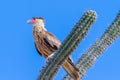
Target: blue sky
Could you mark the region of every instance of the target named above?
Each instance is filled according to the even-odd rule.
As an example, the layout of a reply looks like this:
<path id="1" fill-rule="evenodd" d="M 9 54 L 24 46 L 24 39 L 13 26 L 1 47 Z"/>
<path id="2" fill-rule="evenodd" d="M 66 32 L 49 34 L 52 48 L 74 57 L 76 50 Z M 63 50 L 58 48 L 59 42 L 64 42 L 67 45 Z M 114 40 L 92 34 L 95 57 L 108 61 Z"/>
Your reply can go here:
<path id="1" fill-rule="evenodd" d="M 71 30 L 76 22 L 77 22 L 84 12 L 90 9 L 92 9 L 96 11 L 98 15 L 98 17 L 96 21 L 93 25 L 86 37 L 84 38 L 78 47 L 73 53 L 72 56 L 75 62 L 79 59 L 81 55 L 98 39 L 111 23 L 120 9 L 120 1 L 118 0 L 101 0 L 97 1 L 89 0 L 61 0 L 59 1 L 55 0 L 49 1 L 51 0 L 18 0 L 20 1 L 14 0 L 1 0 L 0 3 L 0 24 L 1 22 L 0 29 L 0 80 L 35 80 L 38 76 L 43 65 L 45 65 L 45 60 L 43 57 L 39 56 L 35 48 L 34 43 L 32 32 L 32 25 L 27 24 L 26 21 L 32 17 L 37 16 L 41 16 L 45 18 L 46 22 L 46 27 L 49 31 L 53 33 L 62 41 L 64 40 Z M 120 38 L 118 38 L 104 53 L 89 70 L 84 77 L 83 80 L 120 80 L 120 61 L 120 53 Z M 62 79 L 66 73 L 63 68 L 61 68 L 58 73 L 55 77 L 54 80 L 62 80 Z"/>

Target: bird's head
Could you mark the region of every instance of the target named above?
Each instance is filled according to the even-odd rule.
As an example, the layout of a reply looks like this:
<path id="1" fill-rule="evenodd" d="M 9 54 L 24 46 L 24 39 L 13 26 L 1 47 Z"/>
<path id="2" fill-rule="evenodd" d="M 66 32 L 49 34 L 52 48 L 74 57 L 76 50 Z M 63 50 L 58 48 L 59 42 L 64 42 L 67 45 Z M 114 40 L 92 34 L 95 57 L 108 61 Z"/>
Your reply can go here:
<path id="1" fill-rule="evenodd" d="M 27 23 L 32 24 L 35 26 L 43 26 L 44 28 L 44 18 L 40 17 L 35 17 L 31 18 L 31 19 L 27 21 Z"/>

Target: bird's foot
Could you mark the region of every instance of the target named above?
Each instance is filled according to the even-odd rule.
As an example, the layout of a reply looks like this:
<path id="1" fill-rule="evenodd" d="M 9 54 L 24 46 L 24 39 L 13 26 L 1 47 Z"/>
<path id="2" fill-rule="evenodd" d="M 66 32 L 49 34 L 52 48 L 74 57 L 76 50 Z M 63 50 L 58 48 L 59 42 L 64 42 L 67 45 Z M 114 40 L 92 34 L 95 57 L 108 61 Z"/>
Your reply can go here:
<path id="1" fill-rule="evenodd" d="M 53 55 L 52 53 L 51 55 L 46 58 L 46 63 L 47 63 L 52 59 Z"/>

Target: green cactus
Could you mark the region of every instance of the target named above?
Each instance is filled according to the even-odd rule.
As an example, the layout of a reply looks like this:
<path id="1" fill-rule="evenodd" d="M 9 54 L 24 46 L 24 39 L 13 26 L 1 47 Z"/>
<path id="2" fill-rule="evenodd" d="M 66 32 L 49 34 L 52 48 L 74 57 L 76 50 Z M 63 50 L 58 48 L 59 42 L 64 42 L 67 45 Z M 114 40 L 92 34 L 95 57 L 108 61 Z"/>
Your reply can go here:
<path id="1" fill-rule="evenodd" d="M 114 40 L 120 36 L 120 11 L 117 16 L 113 22 L 110 26 L 104 33 L 100 38 L 100 39 L 97 40 L 85 53 L 81 56 L 80 61 L 79 59 L 76 65 L 79 69 L 80 70 L 80 74 L 82 75 L 81 79 L 83 77 L 86 72 L 93 64 L 96 60 L 103 52 L 103 50 L 104 52 L 106 48 L 113 43 Z M 64 80 L 74 80 L 68 75 L 64 77 Z"/>
<path id="2" fill-rule="evenodd" d="M 56 51 L 53 57 L 41 72 L 40 77 L 39 75 L 38 80 L 51 80 L 57 72 L 60 66 L 71 53 L 77 46 L 78 44 L 84 37 L 88 31 L 91 25 L 92 25 L 96 18 L 96 13 L 94 11 L 90 10 L 86 12 L 74 27 L 70 33 L 63 42 L 59 49 Z"/>

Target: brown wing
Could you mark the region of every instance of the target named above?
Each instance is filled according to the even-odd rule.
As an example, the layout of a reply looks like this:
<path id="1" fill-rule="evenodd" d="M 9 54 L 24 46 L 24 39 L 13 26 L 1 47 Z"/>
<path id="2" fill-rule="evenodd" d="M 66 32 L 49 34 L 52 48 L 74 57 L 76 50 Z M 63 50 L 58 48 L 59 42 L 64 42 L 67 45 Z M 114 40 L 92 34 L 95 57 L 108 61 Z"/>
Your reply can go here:
<path id="1" fill-rule="evenodd" d="M 56 50 L 58 49 L 61 44 L 61 42 L 52 34 L 48 32 L 47 31 L 48 34 L 46 38 L 44 38 L 44 40 L 46 43 L 47 44 L 52 47 Z M 67 61 L 73 65 L 73 61 L 71 57 L 69 56 L 67 60 Z"/>
<path id="2" fill-rule="evenodd" d="M 55 49 L 56 51 L 58 49 L 61 44 L 60 42 L 52 33 L 46 32 L 46 37 L 45 35 L 44 40 L 45 44 L 46 44 Z"/>
<path id="3" fill-rule="evenodd" d="M 56 50 L 58 49 L 61 44 L 61 43 L 52 33 L 48 32 L 47 31 L 48 36 L 47 34 L 46 38 L 44 38 L 45 43 L 52 47 Z M 67 60 L 69 63 L 73 64 L 73 61 L 71 57 L 69 56 Z"/>

